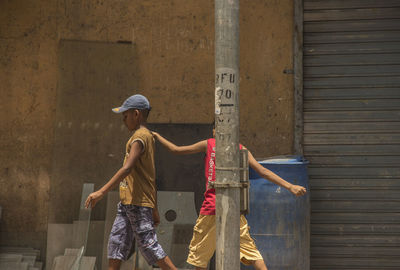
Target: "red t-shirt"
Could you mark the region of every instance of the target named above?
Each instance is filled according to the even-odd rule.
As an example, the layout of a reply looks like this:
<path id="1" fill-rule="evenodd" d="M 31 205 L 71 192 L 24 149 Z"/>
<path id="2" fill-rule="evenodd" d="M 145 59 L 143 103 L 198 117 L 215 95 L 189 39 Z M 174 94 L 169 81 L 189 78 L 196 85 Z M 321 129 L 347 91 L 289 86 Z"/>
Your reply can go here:
<path id="1" fill-rule="evenodd" d="M 215 215 L 215 188 L 208 188 L 208 181 L 215 181 L 215 140 L 216 139 L 212 138 L 207 140 L 207 152 L 205 158 L 205 174 L 206 186 L 206 190 L 204 194 L 204 200 L 200 212 L 201 215 Z M 242 145 L 240 145 L 240 149 L 242 149 Z"/>

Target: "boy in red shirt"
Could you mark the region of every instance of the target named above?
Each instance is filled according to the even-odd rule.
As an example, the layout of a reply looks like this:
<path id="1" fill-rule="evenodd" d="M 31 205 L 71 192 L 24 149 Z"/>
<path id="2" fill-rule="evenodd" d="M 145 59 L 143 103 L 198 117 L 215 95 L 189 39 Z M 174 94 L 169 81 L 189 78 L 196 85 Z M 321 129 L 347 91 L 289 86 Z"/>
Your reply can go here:
<path id="1" fill-rule="evenodd" d="M 215 206 L 215 189 L 208 188 L 208 182 L 215 181 L 215 138 L 201 141 L 191 145 L 185 146 L 177 146 L 160 135 L 156 132 L 152 132 L 154 137 L 165 147 L 171 152 L 179 155 L 192 154 L 202 152 L 206 154 L 205 161 L 205 174 L 207 187 L 204 196 L 205 198 L 202 205 L 199 216 L 195 224 L 193 235 L 189 248 L 188 263 L 195 266 L 197 270 L 205 270 L 215 250 L 216 244 Z M 240 261 L 246 265 L 251 265 L 258 270 L 268 270 L 262 257 L 249 233 L 249 228 L 245 217 L 241 214 L 240 221 Z M 269 170 L 260 165 L 254 158 L 249 150 L 248 154 L 249 166 L 253 168 L 259 175 L 266 179 L 287 189 L 293 194 L 300 197 L 306 193 L 306 189 L 301 186 L 291 184 Z M 212 133 L 215 134 L 215 129 Z"/>

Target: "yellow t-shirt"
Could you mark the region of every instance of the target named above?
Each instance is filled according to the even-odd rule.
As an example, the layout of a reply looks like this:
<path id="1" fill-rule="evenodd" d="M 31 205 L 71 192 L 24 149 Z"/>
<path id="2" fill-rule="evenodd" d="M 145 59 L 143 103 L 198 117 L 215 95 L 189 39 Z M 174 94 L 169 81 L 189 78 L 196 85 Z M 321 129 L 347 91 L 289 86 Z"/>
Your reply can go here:
<path id="1" fill-rule="evenodd" d="M 134 167 L 129 175 L 120 183 L 119 190 L 121 203 L 126 205 L 130 204 L 154 208 L 155 206 L 156 190 L 155 175 L 154 154 L 155 142 L 153 136 L 147 128 L 142 127 L 135 131 L 131 138 L 128 141 L 126 145 L 126 152 L 124 162 L 125 163 L 131 149 L 131 145 L 136 141 L 142 142 L 143 147 L 143 151 L 140 157 L 135 163 Z"/>

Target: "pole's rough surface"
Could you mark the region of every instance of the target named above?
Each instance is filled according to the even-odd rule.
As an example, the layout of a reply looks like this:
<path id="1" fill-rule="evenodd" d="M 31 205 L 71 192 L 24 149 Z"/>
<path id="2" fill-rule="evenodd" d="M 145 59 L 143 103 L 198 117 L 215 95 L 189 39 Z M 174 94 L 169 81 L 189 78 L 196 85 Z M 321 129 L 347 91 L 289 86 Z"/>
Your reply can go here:
<path id="1" fill-rule="evenodd" d="M 216 158 L 216 228 L 217 232 L 216 255 L 216 270 L 240 270 L 239 250 L 240 240 L 239 236 L 240 216 L 240 191 L 238 187 L 240 180 L 239 165 L 240 167 L 239 144 L 239 0 L 215 0 L 215 69 L 216 75 L 215 88 Z"/>

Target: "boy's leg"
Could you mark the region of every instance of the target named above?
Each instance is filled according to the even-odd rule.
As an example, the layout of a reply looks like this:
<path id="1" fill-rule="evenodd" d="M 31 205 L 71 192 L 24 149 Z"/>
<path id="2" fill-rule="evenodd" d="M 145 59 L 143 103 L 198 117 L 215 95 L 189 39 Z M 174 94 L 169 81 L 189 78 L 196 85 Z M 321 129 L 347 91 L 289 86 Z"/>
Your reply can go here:
<path id="1" fill-rule="evenodd" d="M 145 259 L 149 265 L 158 264 L 161 269 L 166 270 L 176 270 L 176 268 L 171 261 L 158 242 L 154 226 L 152 208 L 130 205 L 127 214 L 135 236 L 138 248 Z"/>
<path id="2" fill-rule="evenodd" d="M 267 268 L 262 257 L 250 235 L 249 228 L 246 218 L 242 214 L 240 217 L 240 258 L 242 263 L 246 265 L 252 265 L 257 270 L 267 270 Z"/>
<path id="3" fill-rule="evenodd" d="M 175 270 L 176 268 L 173 264 L 169 257 L 167 256 L 162 259 L 161 259 L 156 262 L 159 267 L 164 270 Z"/>
<path id="4" fill-rule="evenodd" d="M 117 259 L 109 259 L 109 261 L 108 270 L 119 270 L 120 268 L 120 266 L 122 261 Z"/>
<path id="5" fill-rule="evenodd" d="M 254 269 L 259 270 L 267 270 L 267 268 L 264 262 L 264 260 L 254 260 L 256 261 L 252 261 L 252 266 L 253 264 Z"/>
<path id="6" fill-rule="evenodd" d="M 132 253 L 134 246 L 134 238 L 130 223 L 128 218 L 126 214 L 126 209 L 122 204 L 118 204 L 118 209 L 117 214 L 115 219 L 109 236 L 108 245 L 108 255 L 109 263 L 108 270 L 119 270 L 120 268 L 121 262 L 128 259 Z"/>
<path id="7" fill-rule="evenodd" d="M 215 251 L 216 243 L 216 234 L 215 219 L 215 215 L 199 215 L 193 230 L 193 236 L 189 248 L 189 252 L 187 262 L 188 263 L 196 267 L 196 269 L 202 270 L 207 268 L 208 263 Z"/>

